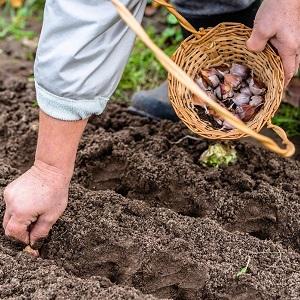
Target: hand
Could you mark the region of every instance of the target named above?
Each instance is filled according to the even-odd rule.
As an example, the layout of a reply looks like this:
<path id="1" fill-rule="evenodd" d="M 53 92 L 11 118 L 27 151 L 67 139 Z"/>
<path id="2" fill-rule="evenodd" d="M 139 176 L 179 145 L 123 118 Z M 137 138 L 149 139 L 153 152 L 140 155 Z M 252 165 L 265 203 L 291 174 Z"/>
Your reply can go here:
<path id="1" fill-rule="evenodd" d="M 4 192 L 4 200 L 6 204 L 6 209 L 3 222 L 6 235 L 33 246 L 42 238 L 47 236 L 52 226 L 63 213 L 67 205 L 69 183 L 73 172 L 77 149 L 80 138 L 88 120 L 72 121 L 73 122 L 57 120 L 40 111 L 40 116 L 38 140 L 34 166 L 20 177 L 7 186 Z"/>
<path id="2" fill-rule="evenodd" d="M 256 17 L 252 34 L 250 38 L 247 42 L 247 47 L 252 51 L 259 52 L 264 49 L 268 41 L 276 48 L 283 62 L 285 77 L 285 84 L 287 85 L 291 79 L 298 70 L 300 62 L 300 0 L 264 0 L 256 16 Z"/>
<path id="3" fill-rule="evenodd" d="M 56 168 L 48 165 L 40 161 L 36 161 L 33 167 L 6 187 L 4 191 L 4 200 L 6 204 L 6 209 L 3 222 L 3 226 L 5 230 L 5 234 L 10 237 L 18 240 L 26 244 L 30 244 L 33 246 L 41 239 L 47 236 L 52 226 L 62 214 L 67 206 L 69 182 L 69 178 L 65 176 Z"/>

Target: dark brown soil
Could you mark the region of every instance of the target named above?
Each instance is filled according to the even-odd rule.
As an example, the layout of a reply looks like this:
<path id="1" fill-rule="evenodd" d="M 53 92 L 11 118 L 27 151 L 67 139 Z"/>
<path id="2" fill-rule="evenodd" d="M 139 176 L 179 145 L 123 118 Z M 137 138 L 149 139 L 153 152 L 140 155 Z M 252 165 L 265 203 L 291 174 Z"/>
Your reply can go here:
<path id="1" fill-rule="evenodd" d="M 186 140 L 178 144 L 171 143 L 190 133 L 181 123 L 151 121 L 128 113 L 125 105 L 110 104 L 103 116 L 91 119 L 80 145 L 75 173 L 70 193 L 70 202 L 65 214 L 57 223 L 41 249 L 41 258 L 32 258 L 21 252 L 22 246 L 6 239 L 1 228 L 0 235 L 0 299 L 184 299 L 300 299 L 300 162 L 295 159 L 283 159 L 247 142 L 237 143 L 239 158 L 238 163 L 225 169 L 208 169 L 198 163 L 199 156 L 208 146 L 208 140 Z M 32 74 L 31 64 L 2 54 L 0 60 L 0 189 L 29 167 L 33 160 L 37 131 L 38 110 L 33 103 L 35 98 L 33 84 L 26 79 Z M 250 258 L 248 273 L 236 278 L 237 274 Z M 5 208 L 1 201 L 0 208 L 1 217 Z"/>

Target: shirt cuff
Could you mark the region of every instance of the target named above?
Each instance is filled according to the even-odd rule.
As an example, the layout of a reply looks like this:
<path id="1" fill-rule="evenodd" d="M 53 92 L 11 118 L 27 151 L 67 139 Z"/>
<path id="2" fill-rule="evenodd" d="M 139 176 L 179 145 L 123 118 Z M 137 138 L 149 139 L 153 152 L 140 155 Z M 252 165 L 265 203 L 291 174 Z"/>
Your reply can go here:
<path id="1" fill-rule="evenodd" d="M 94 99 L 89 100 L 87 99 L 74 100 L 69 98 L 61 97 L 51 93 L 43 88 L 36 82 L 35 83 L 37 99 L 38 104 L 41 110 L 53 118 L 65 121 L 75 121 L 85 119 L 93 115 L 97 115 L 101 114 L 104 110 L 106 106 L 109 99 L 105 97 L 100 96 Z"/>

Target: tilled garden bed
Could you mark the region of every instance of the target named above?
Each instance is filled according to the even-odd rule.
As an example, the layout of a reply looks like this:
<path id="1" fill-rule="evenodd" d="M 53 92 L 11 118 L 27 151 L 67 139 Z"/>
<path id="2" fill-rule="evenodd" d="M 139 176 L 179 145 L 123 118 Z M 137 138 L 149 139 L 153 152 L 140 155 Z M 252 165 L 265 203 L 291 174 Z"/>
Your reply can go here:
<path id="1" fill-rule="evenodd" d="M 76 168 L 71 187 L 69 205 L 64 215 L 57 223 L 42 247 L 40 258 L 32 258 L 21 252 L 23 245 L 6 240 L 2 228 L 0 232 L 0 299 L 9 299 L 207 299 L 300 299 L 300 162 L 296 159 L 283 159 L 250 143 L 238 142 L 236 147 L 239 157 L 238 164 L 226 168 L 214 169 L 202 166 L 199 162 L 200 155 L 210 145 L 207 140 L 194 140 L 186 139 L 176 144 L 178 140 L 190 133 L 184 125 L 167 121 L 154 121 L 127 113 L 127 106 L 110 103 L 103 116 L 91 118 L 80 144 Z M 33 161 L 38 125 L 38 109 L 34 103 L 35 97 L 33 83 L 27 80 L 33 71 L 30 63 L 1 54 L 0 63 L 0 186 L 2 190 L 14 178 L 30 167 Z M 248 261 L 250 266 L 244 275 L 236 276 Z M 0 210 L 2 218 L 4 206 L 1 201 Z"/>

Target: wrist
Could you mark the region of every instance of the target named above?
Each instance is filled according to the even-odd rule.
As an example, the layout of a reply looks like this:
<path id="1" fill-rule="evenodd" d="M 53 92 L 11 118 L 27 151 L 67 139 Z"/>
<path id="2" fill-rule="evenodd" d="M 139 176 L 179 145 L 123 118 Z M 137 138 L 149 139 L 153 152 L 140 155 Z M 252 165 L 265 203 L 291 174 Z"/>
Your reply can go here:
<path id="1" fill-rule="evenodd" d="M 74 122 L 58 120 L 51 117 L 40 111 L 40 118 L 38 140 L 35 158 L 35 163 L 34 165 L 42 170 L 53 172 L 63 175 L 66 179 L 70 181 L 73 172 L 78 144 L 83 131 L 87 122 L 87 120 L 74 121 Z"/>
<path id="2" fill-rule="evenodd" d="M 32 175 L 37 176 L 44 181 L 50 182 L 49 181 L 49 180 L 56 185 L 64 187 L 69 184 L 72 177 L 73 171 L 73 166 L 68 168 L 63 168 L 47 162 L 36 158 L 34 163 L 31 169 Z"/>

